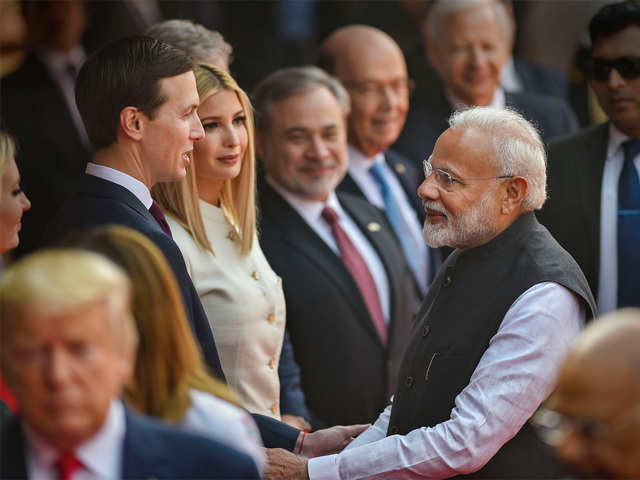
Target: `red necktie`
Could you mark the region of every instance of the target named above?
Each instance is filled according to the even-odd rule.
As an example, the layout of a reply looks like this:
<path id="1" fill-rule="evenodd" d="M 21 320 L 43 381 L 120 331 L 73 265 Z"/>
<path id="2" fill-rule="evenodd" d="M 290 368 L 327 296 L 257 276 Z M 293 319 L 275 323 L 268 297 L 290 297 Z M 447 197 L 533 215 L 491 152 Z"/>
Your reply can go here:
<path id="1" fill-rule="evenodd" d="M 77 458 L 73 452 L 69 452 L 61 456 L 55 464 L 55 467 L 57 471 L 59 480 L 72 480 L 73 474 L 79 469 L 83 467 L 82 462 Z"/>
<path id="2" fill-rule="evenodd" d="M 172 239 L 172 235 L 169 224 L 168 224 L 164 215 L 159 205 L 154 201 L 153 201 L 152 205 L 149 210 L 151 214 L 157 222 L 163 231 Z"/>
<path id="3" fill-rule="evenodd" d="M 331 207 L 325 207 L 322 212 L 322 216 L 331 228 L 332 233 L 338 245 L 344 264 L 351 273 L 359 288 L 378 334 L 383 343 L 386 344 L 387 340 L 387 327 L 384 319 L 377 289 L 373 278 L 364 260 L 355 246 L 340 226 L 338 219 L 338 215 Z"/>

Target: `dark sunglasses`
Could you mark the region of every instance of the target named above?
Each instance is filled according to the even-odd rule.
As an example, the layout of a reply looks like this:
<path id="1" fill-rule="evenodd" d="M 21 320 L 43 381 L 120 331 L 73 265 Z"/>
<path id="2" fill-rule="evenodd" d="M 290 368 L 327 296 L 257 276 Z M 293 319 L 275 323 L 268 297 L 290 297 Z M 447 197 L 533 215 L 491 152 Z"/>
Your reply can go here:
<path id="1" fill-rule="evenodd" d="M 640 77 L 640 57 L 636 56 L 626 56 L 611 60 L 596 58 L 591 58 L 587 66 L 587 70 L 591 79 L 598 81 L 607 81 L 613 68 L 615 69 L 621 77 L 630 80 Z"/>

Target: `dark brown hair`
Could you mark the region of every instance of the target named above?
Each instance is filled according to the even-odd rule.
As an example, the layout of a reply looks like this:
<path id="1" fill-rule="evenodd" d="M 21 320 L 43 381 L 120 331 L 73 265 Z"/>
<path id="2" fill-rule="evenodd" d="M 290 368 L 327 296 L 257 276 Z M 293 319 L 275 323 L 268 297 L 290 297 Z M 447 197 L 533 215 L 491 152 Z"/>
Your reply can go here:
<path id="1" fill-rule="evenodd" d="M 108 147 L 116 141 L 120 113 L 126 106 L 134 106 L 152 119 L 155 110 L 165 102 L 160 86 L 160 80 L 182 74 L 193 69 L 194 65 L 190 57 L 180 50 L 152 38 L 143 36 L 135 36 L 122 39 L 107 45 L 89 58 L 79 73 L 76 85 L 76 103 L 95 151 Z"/>

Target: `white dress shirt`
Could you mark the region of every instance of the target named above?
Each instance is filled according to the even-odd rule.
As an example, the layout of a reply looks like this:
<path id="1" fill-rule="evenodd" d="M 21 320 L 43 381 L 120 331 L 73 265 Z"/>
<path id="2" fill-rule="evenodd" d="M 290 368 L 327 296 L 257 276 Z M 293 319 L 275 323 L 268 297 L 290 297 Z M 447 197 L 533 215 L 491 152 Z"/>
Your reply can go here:
<path id="1" fill-rule="evenodd" d="M 334 191 L 330 192 L 326 202 L 310 201 L 301 199 L 282 188 L 268 177 L 267 181 L 303 219 L 323 241 L 336 255 L 341 256 L 339 248 L 334 238 L 329 225 L 322 217 L 322 212 L 325 207 L 330 207 L 338 214 L 339 224 L 349 238 L 353 243 L 365 262 L 375 282 L 385 320 L 388 324 L 390 317 L 390 304 L 389 281 L 383 264 L 374 248 L 340 204 Z"/>
<path id="2" fill-rule="evenodd" d="M 510 56 L 506 63 L 504 65 L 501 72 L 500 81 L 501 87 L 505 90 L 511 92 L 520 92 L 524 89 L 521 81 L 516 71 L 513 56 Z"/>
<path id="3" fill-rule="evenodd" d="M 262 474 L 264 470 L 266 457 L 259 431 L 252 417 L 244 410 L 207 392 L 191 389 L 190 394 L 191 403 L 180 424 L 181 427 L 188 431 L 212 438 L 251 456 Z"/>
<path id="4" fill-rule="evenodd" d="M 411 254 L 422 256 L 425 265 L 430 266 L 429 259 L 429 251 L 422 235 L 422 228 L 415 211 L 410 204 L 404 189 L 395 175 L 385 161 L 384 154 L 380 153 L 371 158 L 367 157 L 360 151 L 348 143 L 348 171 L 369 202 L 384 211 L 385 203 L 379 185 L 369 171 L 375 162 L 382 165 L 384 177 L 398 205 L 403 219 L 408 228 L 408 232 L 420 250 Z M 423 291 L 428 289 L 429 270 L 420 272 L 417 280 Z"/>
<path id="5" fill-rule="evenodd" d="M 630 138 L 622 133 L 611 124 L 609 134 L 609 140 L 602 181 L 600 218 L 601 222 L 600 231 L 600 252 L 598 294 L 597 300 L 599 313 L 604 314 L 617 308 L 618 258 L 617 248 L 618 216 L 618 188 L 619 178 L 623 167 L 625 154 L 622 143 Z M 640 176 L 640 154 L 637 154 L 633 161 Z"/>
<path id="6" fill-rule="evenodd" d="M 68 70 L 69 65 L 73 66 L 77 75 L 87 56 L 81 46 L 76 46 L 68 53 L 62 53 L 51 50 L 42 49 L 38 50 L 37 54 L 59 87 L 73 121 L 75 127 L 81 139 L 85 146 L 90 147 L 90 143 L 80 114 L 77 107 L 75 99 L 75 78 L 72 77 Z"/>
<path id="7" fill-rule="evenodd" d="M 144 183 L 129 175 L 113 168 L 89 162 L 85 170 L 85 173 L 117 184 L 127 189 L 142 202 L 144 206 L 148 209 L 152 206 L 153 200 L 149 190 Z"/>
<path id="8" fill-rule="evenodd" d="M 558 283 L 544 282 L 535 285 L 522 294 L 509 308 L 500 326 L 480 360 L 467 386 L 457 395 L 450 419 L 435 426 L 418 428 L 405 435 L 386 435 L 392 405 L 387 407 L 374 424 L 341 453 L 309 460 L 308 468 L 310 480 L 327 480 L 428 478 L 437 479 L 472 472 L 482 467 L 498 450 L 501 446 L 514 436 L 553 389 L 557 371 L 570 346 L 584 324 L 585 308 L 578 296 Z"/>
<path id="9" fill-rule="evenodd" d="M 114 399 L 111 403 L 106 419 L 101 429 L 90 439 L 75 449 L 75 454 L 83 466 L 72 475 L 73 480 L 112 480 L 121 478 L 122 446 L 126 430 L 126 424 L 124 408 L 120 400 Z M 27 463 L 28 477 L 32 479 L 45 480 L 58 480 L 58 474 L 55 464 L 58 458 L 56 451 L 29 428 L 25 424 L 24 429 L 27 446 Z"/>

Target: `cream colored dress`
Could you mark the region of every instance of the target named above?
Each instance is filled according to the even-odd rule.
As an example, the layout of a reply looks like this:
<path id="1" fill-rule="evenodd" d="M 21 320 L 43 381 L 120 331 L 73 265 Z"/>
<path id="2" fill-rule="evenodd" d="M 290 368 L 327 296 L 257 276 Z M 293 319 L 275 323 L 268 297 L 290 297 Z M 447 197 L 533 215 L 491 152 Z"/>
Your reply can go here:
<path id="1" fill-rule="evenodd" d="M 222 209 L 201 201 L 200 206 L 207 235 L 216 254 L 201 249 L 185 228 L 169 215 L 167 217 L 174 239 L 183 254 L 185 262 L 209 320 L 224 373 L 230 387 L 237 393 L 242 404 L 248 411 L 280 419 L 279 397 L 280 391 L 278 372 L 279 359 L 283 341 L 285 324 L 285 302 L 280 278 L 272 271 L 255 237 L 251 252 L 245 256 L 241 255 L 234 229 L 226 219 Z"/>

